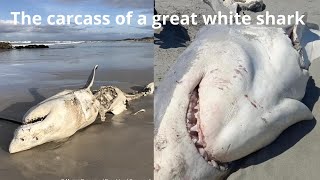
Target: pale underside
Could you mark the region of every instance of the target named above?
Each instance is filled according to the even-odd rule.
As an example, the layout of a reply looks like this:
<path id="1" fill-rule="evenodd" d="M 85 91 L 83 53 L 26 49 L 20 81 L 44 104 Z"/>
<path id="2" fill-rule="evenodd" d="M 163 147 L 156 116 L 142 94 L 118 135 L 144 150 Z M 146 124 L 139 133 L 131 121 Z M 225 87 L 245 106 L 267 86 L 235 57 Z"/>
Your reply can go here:
<path id="1" fill-rule="evenodd" d="M 96 100 L 90 89 L 93 83 L 95 75 L 95 71 L 98 66 L 96 65 L 93 69 L 84 88 L 77 90 L 65 90 L 41 102 L 37 105 L 31 108 L 25 115 L 23 119 L 24 125 L 21 126 L 15 131 L 13 139 L 10 144 L 9 151 L 10 153 L 14 153 L 32 148 L 44 143 L 54 141 L 58 141 L 71 136 L 77 131 L 89 125 L 94 122 L 98 114 L 98 109 L 100 105 L 99 101 Z"/>
<path id="2" fill-rule="evenodd" d="M 126 110 L 127 101 L 139 98 L 153 93 L 154 89 L 153 82 L 148 85 L 140 92 L 130 94 L 126 94 L 118 88 L 113 86 L 103 86 L 93 94 L 90 89 L 93 83 L 95 75 L 96 66 L 92 72 L 85 87 L 78 90 L 65 90 L 41 102 L 37 105 L 31 108 L 26 114 L 23 120 L 24 125 L 20 126 L 15 132 L 14 136 L 9 148 L 10 153 L 14 153 L 32 148 L 45 143 L 53 141 L 60 141 L 71 136 L 79 130 L 88 126 L 96 120 L 98 113 L 100 113 L 102 121 L 105 121 L 105 112 L 111 112 L 116 115 Z"/>
<path id="3" fill-rule="evenodd" d="M 203 28 L 198 34 L 197 38 L 179 58 L 177 62 L 160 86 L 156 92 L 155 101 L 156 112 L 155 119 L 155 179 L 170 179 L 175 178 L 198 179 L 219 179 L 225 174 L 216 167 L 218 163 L 229 162 L 241 158 L 269 144 L 287 127 L 301 120 L 313 119 L 309 109 L 300 101 L 303 97 L 309 76 L 308 71 L 300 67 L 299 53 L 292 47 L 292 43 L 282 29 L 259 27 L 237 27 L 216 26 Z"/>

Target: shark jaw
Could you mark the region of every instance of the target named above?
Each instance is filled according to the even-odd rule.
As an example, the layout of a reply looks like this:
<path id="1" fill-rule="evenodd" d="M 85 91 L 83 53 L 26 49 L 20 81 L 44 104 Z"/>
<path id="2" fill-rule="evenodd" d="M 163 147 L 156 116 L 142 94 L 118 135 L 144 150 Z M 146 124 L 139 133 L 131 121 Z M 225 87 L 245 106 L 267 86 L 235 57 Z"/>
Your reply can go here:
<path id="1" fill-rule="evenodd" d="M 38 122 L 40 122 L 46 119 L 48 115 L 46 115 L 42 117 L 36 117 L 38 118 L 31 119 L 25 122 L 24 125 L 31 124 Z"/>
<path id="2" fill-rule="evenodd" d="M 97 116 L 100 105 L 99 101 L 95 98 L 90 89 L 93 83 L 97 66 L 95 66 L 84 88 L 77 90 L 65 90 L 43 101 L 29 110 L 23 118 L 23 125 L 21 126 L 14 132 L 14 136 L 9 147 L 9 152 L 14 153 L 30 149 L 36 146 L 49 142 L 62 140 L 73 135 L 77 131 L 89 125 L 94 122 Z"/>
<path id="3" fill-rule="evenodd" d="M 297 122 L 314 118 L 311 112 L 301 101 L 305 93 L 305 89 L 309 76 L 307 69 L 312 60 L 317 58 L 319 54 L 314 52 L 319 36 L 312 31 L 312 38 L 301 41 L 306 33 L 301 33 L 301 26 L 292 26 L 287 29 L 260 27 L 211 26 L 202 29 L 198 34 L 195 41 L 184 51 L 158 88 L 155 97 L 156 114 L 155 118 L 154 165 L 154 179 L 219 179 L 229 172 L 223 171 L 219 164 L 231 162 L 242 158 L 266 146 L 272 142 L 287 128 Z M 303 62 L 301 56 L 306 44 L 311 46 L 306 50 L 307 54 Z"/>
<path id="4" fill-rule="evenodd" d="M 228 163 L 224 163 L 220 162 L 213 157 L 206 151 L 206 147 L 207 143 L 206 144 L 204 133 L 203 131 L 204 127 L 203 128 L 201 122 L 200 107 L 199 86 L 200 85 L 197 85 L 191 94 L 190 97 L 189 103 L 186 115 L 186 125 L 187 131 L 198 152 L 208 164 L 212 166 L 217 169 L 224 171 L 228 169 Z"/>
<path id="5" fill-rule="evenodd" d="M 198 151 L 201 155 L 208 163 L 212 165 L 212 163 L 204 149 L 206 145 L 201 127 L 200 114 L 200 107 L 199 100 L 200 100 L 198 91 L 199 87 L 198 85 L 193 91 L 191 94 L 186 117 L 186 127 L 191 139 Z"/>
<path id="6" fill-rule="evenodd" d="M 155 131 L 154 146 L 154 179 L 220 179 L 227 175 L 228 171 L 228 168 L 218 162 L 207 158 L 203 149 L 203 144 L 200 144 L 199 137 L 201 136 L 201 132 L 197 131 L 193 131 L 193 127 L 197 124 L 197 119 L 195 117 L 198 112 L 196 110 L 199 106 L 199 98 L 198 91 L 202 78 L 200 77 L 191 82 L 192 81 L 184 81 L 188 83 L 187 87 L 181 88 L 182 82 L 175 92 L 181 95 L 179 99 L 173 100 L 171 109 L 165 113 L 159 126 Z M 156 99 L 160 95 L 156 93 Z M 179 108 L 179 112 L 175 111 Z"/>
<path id="7" fill-rule="evenodd" d="M 10 144 L 9 148 L 9 152 L 12 153 L 23 151 L 48 142 L 61 140 L 74 134 L 80 126 L 81 122 L 76 119 L 84 119 L 84 115 L 81 111 L 81 108 L 75 106 L 74 113 L 68 113 L 67 108 L 70 108 L 68 100 L 60 101 L 60 99 L 56 99 L 47 102 L 41 103 L 40 106 L 31 109 L 26 115 L 23 122 L 24 124 L 17 129 L 14 134 L 14 137 Z"/>

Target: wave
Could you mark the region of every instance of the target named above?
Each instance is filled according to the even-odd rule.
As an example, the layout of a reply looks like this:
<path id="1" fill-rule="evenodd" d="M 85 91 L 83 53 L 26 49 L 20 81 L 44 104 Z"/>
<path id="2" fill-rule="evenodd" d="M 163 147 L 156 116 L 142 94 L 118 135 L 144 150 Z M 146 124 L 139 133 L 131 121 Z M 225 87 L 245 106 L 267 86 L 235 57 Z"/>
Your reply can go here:
<path id="1" fill-rule="evenodd" d="M 45 45 L 49 46 L 62 45 L 67 45 L 78 44 L 85 43 L 85 41 L 9 41 L 9 43 L 11 43 L 13 47 L 18 46 L 35 45 Z"/>

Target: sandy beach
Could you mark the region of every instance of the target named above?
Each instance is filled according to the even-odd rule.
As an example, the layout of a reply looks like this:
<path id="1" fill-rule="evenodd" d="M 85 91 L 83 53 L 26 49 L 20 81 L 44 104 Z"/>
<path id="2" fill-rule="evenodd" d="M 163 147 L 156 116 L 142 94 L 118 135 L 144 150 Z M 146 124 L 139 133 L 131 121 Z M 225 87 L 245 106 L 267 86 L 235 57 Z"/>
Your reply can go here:
<path id="1" fill-rule="evenodd" d="M 1 93 L 0 117 L 19 122 L 15 123 L 0 119 L 0 167 L 0 177 L 7 179 L 60 179 L 64 178 L 77 179 L 147 179 L 152 178 L 153 156 L 153 102 L 153 96 L 148 96 L 131 102 L 128 110 L 118 116 L 108 115 L 106 122 L 101 122 L 99 118 L 90 126 L 78 132 L 67 140 L 57 143 L 48 143 L 20 153 L 11 154 L 7 151 L 14 132 L 26 111 L 34 105 L 45 99 L 65 89 L 77 89 L 82 87 L 86 82 L 89 74 L 94 64 L 99 64 L 99 67 L 93 89 L 97 89 L 103 85 L 114 85 L 126 92 L 130 92 L 141 89 L 145 85 L 153 81 L 153 45 L 149 43 L 141 43 L 125 44 L 118 42 L 119 47 L 108 47 L 104 44 L 102 49 L 100 47 L 78 54 L 77 47 L 65 50 L 58 49 L 21 51 L 13 50 L 0 53 L 3 60 L 0 64 L 2 70 L 0 83 Z M 122 50 L 138 52 L 124 55 L 117 52 Z M 50 55 L 54 56 L 58 52 L 62 53 L 66 51 L 74 51 L 74 54 L 70 53 L 59 54 L 54 58 L 49 58 Z M 135 115 L 132 114 L 144 108 L 146 112 Z M 112 48 L 113 55 L 108 52 L 108 48 Z M 78 46 L 95 46 L 91 44 Z M 76 58 L 75 55 L 86 56 Z M 25 61 L 19 61 L 23 56 Z M 139 46 L 144 49 L 139 51 Z M 96 54 L 90 58 L 90 54 Z M 66 59 L 60 59 L 63 55 Z M 35 59 L 39 59 L 38 63 Z"/>
<path id="2" fill-rule="evenodd" d="M 320 90 L 320 75 L 319 71 L 320 65 L 320 59 L 316 59 L 310 68 L 311 77 L 308 83 L 306 94 L 303 101 L 312 111 L 315 118 L 310 121 L 303 121 L 292 126 L 282 133 L 278 139 L 268 146 L 234 163 L 231 175 L 226 179 L 239 180 L 252 180 L 261 179 L 266 180 L 275 179 L 319 179 L 320 171 L 319 173 L 320 159 L 319 155 L 320 149 L 320 144 L 318 140 L 320 135 L 320 128 L 317 122 L 320 117 L 320 104 L 319 100 Z M 200 22 L 197 26 L 167 26 L 160 30 L 155 30 L 155 79 L 157 85 L 160 82 L 177 58 L 193 40 L 197 31 L 204 25 Z M 264 0 L 267 9 L 270 13 L 275 15 L 282 14 L 292 14 L 296 11 L 304 12 L 308 12 L 308 21 L 309 25 L 316 29 L 319 29 L 320 21 L 320 16 L 319 12 L 320 0 L 302 1 L 295 0 L 293 1 L 284 0 L 278 1 Z M 200 1 L 177 0 L 173 2 L 156 0 L 156 9 L 159 14 L 189 14 L 194 13 L 202 15 L 212 14 L 211 8 Z M 248 13 L 253 17 L 264 12 L 256 13 Z"/>

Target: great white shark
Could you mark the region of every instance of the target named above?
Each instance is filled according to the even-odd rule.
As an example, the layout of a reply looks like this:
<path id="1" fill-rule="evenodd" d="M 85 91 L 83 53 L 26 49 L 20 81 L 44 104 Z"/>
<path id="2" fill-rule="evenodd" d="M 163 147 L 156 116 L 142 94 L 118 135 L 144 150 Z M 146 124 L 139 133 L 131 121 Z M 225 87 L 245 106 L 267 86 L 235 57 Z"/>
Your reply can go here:
<path id="1" fill-rule="evenodd" d="M 23 124 L 14 132 L 14 136 L 9 147 L 9 152 L 14 153 L 26 150 L 45 143 L 64 139 L 73 135 L 77 131 L 93 123 L 98 115 L 100 104 L 93 94 L 90 89 L 92 86 L 94 81 L 96 70 L 99 67 L 96 65 L 93 69 L 85 86 L 78 90 L 65 90 L 39 103 L 28 111 L 23 118 Z"/>
<path id="2" fill-rule="evenodd" d="M 285 28 L 257 26 L 233 26 L 223 25 L 207 26 L 201 29 L 192 43 L 179 57 L 169 72 L 155 91 L 155 121 L 154 144 L 154 180 L 185 179 L 221 179 L 228 174 L 227 163 L 237 160 L 266 146 L 275 140 L 286 128 L 300 121 L 314 119 L 311 111 L 301 101 L 305 94 L 309 74 L 308 69 L 312 61 L 320 57 L 320 31 L 310 29 L 302 23 Z"/>

